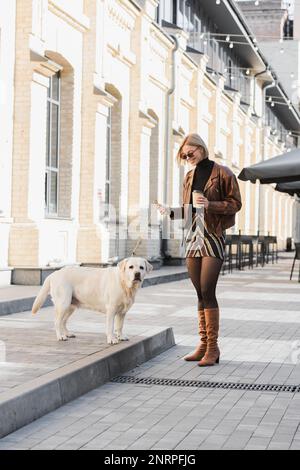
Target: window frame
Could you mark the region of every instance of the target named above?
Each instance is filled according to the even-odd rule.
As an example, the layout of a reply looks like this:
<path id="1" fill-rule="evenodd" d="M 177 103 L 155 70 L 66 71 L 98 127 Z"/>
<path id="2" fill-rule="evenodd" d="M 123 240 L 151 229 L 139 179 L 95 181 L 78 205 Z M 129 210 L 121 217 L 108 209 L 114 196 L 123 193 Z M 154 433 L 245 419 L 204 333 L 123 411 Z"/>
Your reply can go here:
<path id="1" fill-rule="evenodd" d="M 45 216 L 48 218 L 57 217 L 59 212 L 59 175 L 60 153 L 60 142 L 61 120 L 61 76 L 60 71 L 58 71 L 49 78 L 49 86 L 47 98 L 47 112 L 46 145 L 46 154 L 45 177 Z M 51 149 L 53 136 L 52 135 L 52 105 L 57 106 L 57 114 L 56 139 L 57 137 L 56 157 L 57 161 L 55 166 L 52 165 L 52 154 Z M 52 179 L 51 174 L 56 174 L 56 211 L 51 210 L 50 206 L 51 204 L 51 183 Z M 54 99 L 52 95 L 53 87 L 53 77 L 58 77 L 58 99 Z M 50 107 L 50 114 L 49 110 Z"/>
<path id="2" fill-rule="evenodd" d="M 108 109 L 107 119 L 106 136 L 106 145 L 105 168 L 105 179 L 104 202 L 105 206 L 104 213 L 104 217 L 109 219 L 109 206 L 111 198 L 111 161 L 112 151 L 111 153 L 112 145 L 112 107 L 109 106 Z"/>

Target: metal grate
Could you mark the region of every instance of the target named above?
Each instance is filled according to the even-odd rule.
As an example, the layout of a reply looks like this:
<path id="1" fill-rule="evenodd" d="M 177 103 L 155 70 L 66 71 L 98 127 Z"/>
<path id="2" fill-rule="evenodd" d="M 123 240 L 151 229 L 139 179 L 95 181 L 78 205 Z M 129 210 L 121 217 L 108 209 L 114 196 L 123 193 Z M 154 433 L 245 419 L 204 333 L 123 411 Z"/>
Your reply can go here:
<path id="1" fill-rule="evenodd" d="M 167 378 L 144 377 L 140 378 L 133 376 L 117 376 L 110 381 L 117 383 L 126 383 L 146 385 L 178 386 L 179 387 L 192 387 L 203 388 L 224 389 L 241 390 L 252 391 L 262 391 L 281 392 L 300 393 L 300 385 L 291 385 L 269 384 L 255 384 L 243 383 L 221 382 L 202 381 L 194 380 L 186 380 Z"/>

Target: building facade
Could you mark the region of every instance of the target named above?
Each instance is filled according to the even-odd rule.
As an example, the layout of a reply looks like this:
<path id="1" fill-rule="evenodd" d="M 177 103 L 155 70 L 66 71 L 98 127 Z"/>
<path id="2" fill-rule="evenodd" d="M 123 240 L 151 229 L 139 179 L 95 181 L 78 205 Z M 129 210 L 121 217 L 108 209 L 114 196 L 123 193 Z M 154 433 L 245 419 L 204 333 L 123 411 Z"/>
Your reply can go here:
<path id="1" fill-rule="evenodd" d="M 213 33 L 222 33 L 209 6 L 214 2 L 139 0 L 14 0 L 0 5 L 0 46 L 1 120 L 0 143 L 0 270 L 7 275 L 11 268 L 22 271 L 79 263 L 94 265 L 130 256 L 140 234 L 143 238 L 135 253 L 151 260 L 161 260 L 163 256 L 180 257 L 181 221 L 164 221 L 170 238 L 162 245 L 162 220 L 151 203 L 155 200 L 174 206 L 181 204 L 181 184 L 187 168 L 176 166 L 175 157 L 183 137 L 190 132 L 198 132 L 208 144 L 211 158 L 230 167 L 237 175 L 243 167 L 273 156 L 298 144 L 289 129 L 299 126 L 299 117 L 292 105 L 285 115 L 266 106 L 267 88 L 273 80 L 259 51 L 250 45 L 247 54 L 237 47 L 233 51 Z M 290 196 L 275 192 L 272 186 L 265 187 L 241 182 L 240 186 L 244 204 L 232 231 L 245 233 L 268 232 L 278 237 L 279 247 L 284 248 L 286 237 L 291 235 L 294 201 Z M 224 1 L 228 25 L 248 35 L 242 20 L 238 20 L 233 6 Z M 257 78 L 253 70 L 259 67 L 266 71 Z M 274 85 L 279 94 L 280 85 Z"/>

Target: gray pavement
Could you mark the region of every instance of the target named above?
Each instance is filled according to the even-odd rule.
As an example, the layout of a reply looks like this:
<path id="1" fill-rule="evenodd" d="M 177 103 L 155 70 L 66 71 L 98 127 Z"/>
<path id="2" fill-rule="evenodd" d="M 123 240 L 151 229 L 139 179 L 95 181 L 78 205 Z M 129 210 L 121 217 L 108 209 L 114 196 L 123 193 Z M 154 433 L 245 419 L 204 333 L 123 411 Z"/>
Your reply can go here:
<path id="1" fill-rule="evenodd" d="M 153 385 L 123 384 L 110 382 L 0 440 L 0 448 L 5 449 L 232 449 L 300 449 L 300 393 L 218 389 Z M 300 384 L 300 284 L 289 280 L 292 256 L 287 254 L 276 264 L 221 276 L 217 290 L 221 314 L 220 337 L 221 360 L 218 366 L 200 369 L 196 363 L 186 363 L 182 358 L 197 343 L 197 300 L 192 284 L 187 280 L 152 286 L 138 292 L 137 301 L 129 312 L 125 326 L 130 337 L 172 326 L 177 346 L 125 374 L 140 377 L 149 377 L 257 384 Z M 31 322 L 39 321 L 37 328 L 40 332 L 41 354 L 34 358 L 31 352 L 32 370 L 44 361 L 47 368 L 52 354 L 63 357 L 66 351 L 57 351 L 51 317 L 53 312 L 51 307 L 43 310 L 35 320 L 29 319 L 29 313 L 14 314 L 0 318 L 1 335 L 7 332 L 9 345 L 13 340 L 13 331 L 19 328 L 28 332 L 36 331 Z M 94 313 L 81 311 L 74 314 L 70 329 L 78 333 L 78 338 L 65 344 L 69 355 L 80 354 L 91 346 L 88 339 L 103 332 L 103 319 Z M 1 387 L 9 376 L 9 365 L 1 369 Z M 19 375 L 12 369 L 11 382 Z"/>

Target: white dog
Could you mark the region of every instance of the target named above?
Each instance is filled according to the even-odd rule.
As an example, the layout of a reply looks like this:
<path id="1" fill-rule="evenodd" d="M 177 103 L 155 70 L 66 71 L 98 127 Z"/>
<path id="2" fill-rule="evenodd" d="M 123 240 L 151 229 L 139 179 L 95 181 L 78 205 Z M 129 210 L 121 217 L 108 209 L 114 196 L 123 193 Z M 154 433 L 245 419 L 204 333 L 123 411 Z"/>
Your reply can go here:
<path id="1" fill-rule="evenodd" d="M 67 321 L 76 308 L 81 307 L 97 311 L 106 314 L 106 332 L 108 344 L 113 344 L 129 339 L 122 334 L 125 315 L 134 302 L 137 290 L 142 284 L 146 273 L 150 272 L 153 268 L 151 264 L 143 258 L 135 257 L 130 257 L 120 261 L 116 267 L 100 268 L 70 267 L 65 267 L 53 273 L 47 277 L 33 304 L 32 313 L 35 314 L 43 304 L 50 292 L 55 309 L 55 326 L 57 339 L 64 341 L 75 336 L 67 330 Z"/>

